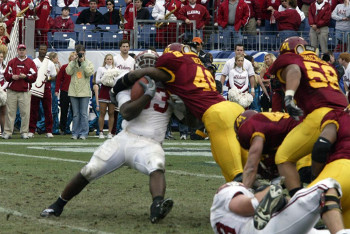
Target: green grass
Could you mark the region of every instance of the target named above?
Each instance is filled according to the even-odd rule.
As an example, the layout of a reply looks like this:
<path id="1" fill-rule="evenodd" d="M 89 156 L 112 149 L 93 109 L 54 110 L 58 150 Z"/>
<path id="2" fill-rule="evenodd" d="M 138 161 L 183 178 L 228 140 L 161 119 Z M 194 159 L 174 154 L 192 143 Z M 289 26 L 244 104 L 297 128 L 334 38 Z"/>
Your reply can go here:
<path id="1" fill-rule="evenodd" d="M 218 187 L 225 182 L 218 167 L 210 155 L 210 148 L 209 141 L 193 141 L 165 140 L 164 145 L 166 152 L 166 172 L 167 188 L 166 197 L 171 197 L 174 201 L 173 209 L 166 218 L 157 224 L 151 224 L 148 219 L 151 200 L 148 184 L 148 177 L 134 170 L 124 167 L 90 184 L 77 196 L 69 202 L 61 216 L 47 219 L 39 217 L 41 211 L 57 199 L 64 187 L 90 158 L 94 149 L 104 141 L 91 136 L 85 141 L 80 140 L 74 141 L 68 136 L 56 136 L 52 140 L 36 134 L 34 139 L 20 140 L 18 133 L 10 140 L 0 140 L 0 233 L 166 233 L 212 233 L 210 222 L 210 209 L 213 197 Z M 190 156 L 194 152 L 200 152 L 198 156 Z"/>

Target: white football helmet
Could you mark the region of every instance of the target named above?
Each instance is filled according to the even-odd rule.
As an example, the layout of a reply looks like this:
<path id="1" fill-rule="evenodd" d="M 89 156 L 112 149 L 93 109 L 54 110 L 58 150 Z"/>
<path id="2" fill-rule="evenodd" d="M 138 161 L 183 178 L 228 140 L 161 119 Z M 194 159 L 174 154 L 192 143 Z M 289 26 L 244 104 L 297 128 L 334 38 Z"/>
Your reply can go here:
<path id="1" fill-rule="evenodd" d="M 156 62 L 159 57 L 158 53 L 152 50 L 146 50 L 140 53 L 135 57 L 135 61 L 136 69 L 139 69 L 149 67 L 154 67 L 156 63 Z"/>

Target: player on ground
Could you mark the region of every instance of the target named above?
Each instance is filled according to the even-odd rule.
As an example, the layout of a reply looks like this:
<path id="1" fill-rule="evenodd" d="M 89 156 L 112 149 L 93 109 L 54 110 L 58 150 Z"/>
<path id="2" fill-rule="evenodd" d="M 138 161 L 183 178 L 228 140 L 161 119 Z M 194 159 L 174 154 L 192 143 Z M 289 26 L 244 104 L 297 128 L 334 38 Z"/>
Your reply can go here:
<path id="1" fill-rule="evenodd" d="M 255 194 L 249 191 L 243 184 L 235 182 L 227 183 L 220 187 L 214 197 L 210 215 L 211 225 L 215 233 L 238 233 L 236 234 L 275 233 L 291 234 L 300 233 L 318 233 L 313 228 L 321 216 L 329 230 L 333 234 L 340 234 L 349 233 L 344 230 L 339 203 L 339 199 L 342 194 L 340 186 L 335 180 L 329 178 L 321 181 L 307 189 L 303 189 L 297 192 L 280 212 L 276 213 L 274 211 L 281 209 L 283 199 L 282 189 L 280 185 L 272 185 L 268 188 Z M 261 219 L 258 217 L 263 217 L 268 219 Z"/>
<path id="2" fill-rule="evenodd" d="M 146 68 L 130 72 L 117 82 L 113 90 L 115 94 L 124 89 L 129 87 L 141 77 L 148 75 L 154 80 L 163 82 L 167 91 L 180 97 L 190 112 L 199 120 L 203 122 L 210 138 L 212 154 L 215 160 L 220 166 L 226 181 L 231 181 L 236 177 L 242 174 L 243 170 L 241 156 L 241 150 L 233 127 L 234 122 L 238 115 L 244 111 L 243 107 L 235 103 L 227 101 L 217 92 L 215 80 L 210 72 L 203 65 L 196 53 L 193 53 L 189 47 L 178 43 L 172 43 L 164 51 L 163 55 L 159 58 L 156 64 L 156 68 Z"/>
<path id="3" fill-rule="evenodd" d="M 319 176 L 309 185 L 311 186 L 323 179 L 329 177 L 338 181 L 342 188 L 344 195 L 341 200 L 342 209 L 343 213 L 342 213 L 345 225 L 346 228 L 350 228 L 350 186 L 349 182 L 350 172 L 350 134 L 349 130 L 350 122 L 350 115 L 346 112 L 334 110 L 328 113 L 324 118 L 321 124 L 322 133 L 314 145 L 312 153 L 312 163 L 313 175 L 314 177 Z"/>
<path id="4" fill-rule="evenodd" d="M 151 79 L 148 79 L 149 83 L 143 86 L 145 91 L 144 95 L 133 101 L 130 98 L 130 90 L 126 90 L 118 94 L 117 99 L 120 106 L 120 111 L 125 119 L 123 125 L 123 131 L 117 135 L 103 143 L 94 153 L 90 161 L 67 185 L 58 199 L 46 209 L 42 211 L 41 216 L 46 217 L 54 215 L 60 216 L 66 203 L 83 190 L 90 182 L 103 176 L 125 165 L 129 166 L 145 174 L 150 176 L 149 186 L 153 201 L 150 210 L 150 219 L 153 224 L 164 218 L 170 211 L 173 205 L 172 199 L 164 199 L 166 186 L 164 173 L 165 167 L 165 156 L 164 151 L 161 146 L 171 114 L 171 109 L 168 104 L 169 96 L 163 87 L 156 86 Z M 141 54 L 148 59 L 142 60 L 142 66 L 153 65 L 158 56 L 155 52 Z"/>
<path id="5" fill-rule="evenodd" d="M 285 184 L 291 196 L 301 188 L 299 177 L 296 169 L 295 164 L 301 157 L 311 153 L 312 148 L 320 133 L 320 124 L 324 116 L 330 111 L 334 109 L 343 110 L 347 105 L 347 100 L 344 94 L 340 90 L 336 70 L 326 62 L 318 58 L 313 47 L 307 45 L 307 43 L 303 38 L 297 37 L 290 37 L 283 42 L 280 49 L 281 54 L 274 63 L 271 68 L 271 73 L 276 75 L 282 84 L 285 90 L 285 106 L 289 114 L 295 118 L 304 115 L 305 119 L 288 134 L 276 153 L 276 162 L 280 175 L 286 178 Z"/>
<path id="6" fill-rule="evenodd" d="M 247 161 L 244 166 L 243 179 L 243 184 L 248 187 L 252 187 L 256 177 L 257 173 L 261 174 L 263 178 L 271 180 L 278 176 L 277 169 L 274 160 L 276 151 L 287 134 L 296 126 L 301 122 L 291 118 L 288 113 L 274 112 L 263 112 L 259 113 L 252 110 L 248 110 L 244 112 L 236 119 L 235 126 L 236 131 L 240 145 L 245 149 L 249 150 Z M 303 176 L 302 181 L 309 183 L 311 182 L 311 172 L 310 174 L 311 156 L 306 156 L 297 162 L 297 169 L 303 175 L 302 171 L 308 171 L 310 172 Z M 263 163 L 264 167 L 260 168 L 261 163 Z"/>

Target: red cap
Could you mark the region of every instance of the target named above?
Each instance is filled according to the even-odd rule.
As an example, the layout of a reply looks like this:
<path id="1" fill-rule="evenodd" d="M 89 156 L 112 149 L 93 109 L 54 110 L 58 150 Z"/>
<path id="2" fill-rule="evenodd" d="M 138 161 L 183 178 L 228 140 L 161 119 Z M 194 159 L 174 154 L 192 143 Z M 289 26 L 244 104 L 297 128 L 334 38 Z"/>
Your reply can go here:
<path id="1" fill-rule="evenodd" d="M 17 48 L 18 49 L 26 49 L 26 45 L 22 44 L 19 44 Z"/>

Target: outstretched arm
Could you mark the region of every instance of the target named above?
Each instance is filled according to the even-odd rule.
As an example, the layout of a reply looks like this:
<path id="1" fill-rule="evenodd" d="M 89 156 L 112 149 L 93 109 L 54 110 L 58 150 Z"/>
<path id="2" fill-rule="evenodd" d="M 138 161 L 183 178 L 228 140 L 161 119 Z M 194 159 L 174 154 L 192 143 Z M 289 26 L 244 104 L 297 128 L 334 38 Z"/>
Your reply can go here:
<path id="1" fill-rule="evenodd" d="M 248 187 L 251 188 L 255 180 L 258 169 L 258 167 L 263 149 L 264 141 L 263 137 L 259 136 L 255 136 L 252 140 L 251 147 L 250 145 L 249 151 L 248 158 L 244 168 L 243 177 L 243 184 Z"/>

